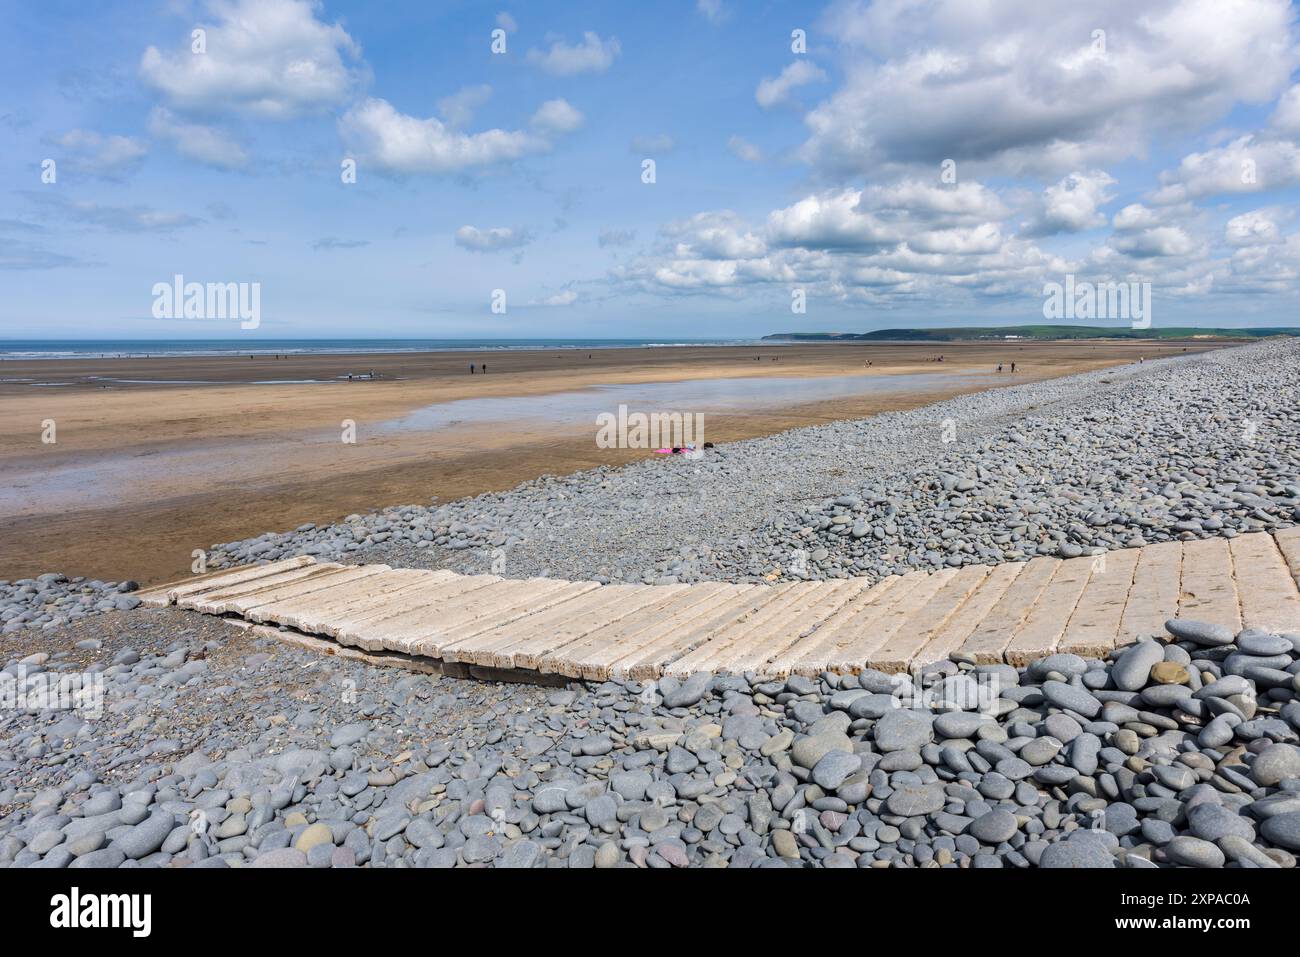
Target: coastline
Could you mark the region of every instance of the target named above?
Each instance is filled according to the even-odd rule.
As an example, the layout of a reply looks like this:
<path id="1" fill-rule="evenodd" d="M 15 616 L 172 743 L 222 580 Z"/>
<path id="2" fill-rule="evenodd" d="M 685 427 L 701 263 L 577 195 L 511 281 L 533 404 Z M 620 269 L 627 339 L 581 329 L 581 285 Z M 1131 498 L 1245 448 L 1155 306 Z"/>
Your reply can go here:
<path id="1" fill-rule="evenodd" d="M 11 506 L 0 528 L 0 575 L 11 579 L 49 572 L 155 582 L 188 572 L 191 552 L 221 542 L 404 503 L 444 502 L 513 486 L 543 474 L 566 474 L 601 465 L 616 466 L 647 457 L 644 450 L 595 448 L 592 426 L 525 416 L 538 399 L 606 386 L 663 386 L 671 395 L 675 383 L 753 379 L 823 379 L 856 375 L 872 386 L 898 376 L 943 372 L 953 378 L 923 389 L 871 390 L 810 402 L 748 401 L 744 408 L 710 416 L 710 440 L 726 443 L 815 424 L 922 406 L 957 394 L 1045 379 L 1203 348 L 1183 344 L 945 344 L 942 365 L 932 344 L 612 349 L 584 354 L 523 351 L 473 356 L 489 373 L 469 375 L 465 353 L 293 356 L 289 358 L 180 357 L 169 360 L 33 360 L 23 363 L 43 374 L 74 376 L 73 386 L 41 390 L 0 382 L 0 395 L 11 414 L 0 428 L 0 464 L 14 475 Z M 520 417 L 454 426 L 376 431 L 374 427 L 431 406 L 487 398 L 516 400 Z M 1020 356 L 1016 379 L 960 378 L 963 373 L 987 373 L 1002 356 Z M 351 447 L 337 443 L 338 427 L 345 418 L 356 421 L 362 440 Z M 39 423 L 50 418 L 59 425 L 56 445 L 39 444 Z M 374 367 L 377 379 L 338 382 L 334 376 Z M 104 386 L 102 376 L 141 380 Z"/>

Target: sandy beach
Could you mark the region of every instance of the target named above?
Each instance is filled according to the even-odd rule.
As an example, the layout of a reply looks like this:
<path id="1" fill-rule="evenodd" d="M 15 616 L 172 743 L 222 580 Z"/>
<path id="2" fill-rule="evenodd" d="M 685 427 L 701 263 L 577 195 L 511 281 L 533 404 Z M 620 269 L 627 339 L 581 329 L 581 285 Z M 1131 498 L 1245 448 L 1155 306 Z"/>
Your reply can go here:
<path id="1" fill-rule="evenodd" d="M 14 578 L 48 572 L 156 581 L 188 572 L 192 551 L 219 542 L 395 504 L 445 501 L 513 485 L 545 473 L 564 474 L 603 464 L 621 464 L 653 453 L 596 447 L 591 408 L 631 407 L 705 413 L 710 441 L 724 442 L 781 432 L 790 428 L 928 404 L 948 396 L 1214 347 L 1216 343 L 1019 342 L 1003 343 L 782 345 L 751 347 L 698 347 L 332 355 L 112 358 L 0 362 L 0 400 L 8 413 L 0 425 L 0 466 L 7 475 L 0 543 L 0 576 Z M 356 444 L 341 442 L 343 420 L 356 422 Z M 45 420 L 56 422 L 56 443 L 40 441 Z"/>

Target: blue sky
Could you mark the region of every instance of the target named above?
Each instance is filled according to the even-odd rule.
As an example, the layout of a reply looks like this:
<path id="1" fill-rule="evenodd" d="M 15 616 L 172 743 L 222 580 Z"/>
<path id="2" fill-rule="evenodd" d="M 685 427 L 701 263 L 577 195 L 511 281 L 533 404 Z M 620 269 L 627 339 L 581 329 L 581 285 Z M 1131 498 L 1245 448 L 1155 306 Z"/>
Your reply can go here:
<path id="1" fill-rule="evenodd" d="M 0 0 L 0 177 L 0 337 L 732 337 L 790 330 L 864 330 L 901 325 L 1040 321 L 1046 281 L 1152 281 L 1155 324 L 1296 325 L 1300 242 L 1294 215 L 1300 193 L 1300 33 L 1295 6 L 1282 0 L 1162 0 L 1076 4 L 918 0 L 866 2 L 463 3 L 246 0 L 88 4 Z M 154 319 L 152 287 L 180 273 L 189 281 L 261 283 L 262 326 L 244 333 L 234 321 Z M 355 159 L 357 182 L 342 183 L 339 164 Z M 506 291 L 506 313 L 489 311 L 495 289 Z M 506 53 L 492 53 L 493 30 L 504 30 Z M 806 32 L 806 50 L 792 51 L 793 30 Z M 655 183 L 643 183 L 644 160 L 655 161 Z M 807 300 L 805 314 L 790 310 L 796 290 Z"/>

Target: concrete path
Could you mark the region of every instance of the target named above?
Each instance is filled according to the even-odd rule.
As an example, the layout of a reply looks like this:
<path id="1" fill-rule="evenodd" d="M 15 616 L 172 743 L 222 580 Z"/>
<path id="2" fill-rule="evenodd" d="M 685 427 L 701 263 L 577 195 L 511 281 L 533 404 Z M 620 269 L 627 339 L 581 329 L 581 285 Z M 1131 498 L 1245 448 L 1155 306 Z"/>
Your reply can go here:
<path id="1" fill-rule="evenodd" d="M 320 563 L 306 557 L 213 573 L 141 592 L 145 604 L 177 606 L 263 625 L 282 627 L 368 652 L 407 655 L 430 661 L 596 680 L 627 677 L 643 680 L 708 671 L 778 676 L 871 668 L 892 672 L 909 671 L 957 652 L 981 662 L 1018 664 L 1058 651 L 1098 657 L 1149 634 L 1162 635 L 1165 619 L 1179 617 L 1278 631 L 1300 631 L 1300 527 L 1275 533 L 1168 543 L 1073 559 L 1035 558 L 1028 562 L 911 573 L 870 584 L 864 578 L 775 585 L 701 584 L 658 586 L 458 575 L 450 572 Z"/>

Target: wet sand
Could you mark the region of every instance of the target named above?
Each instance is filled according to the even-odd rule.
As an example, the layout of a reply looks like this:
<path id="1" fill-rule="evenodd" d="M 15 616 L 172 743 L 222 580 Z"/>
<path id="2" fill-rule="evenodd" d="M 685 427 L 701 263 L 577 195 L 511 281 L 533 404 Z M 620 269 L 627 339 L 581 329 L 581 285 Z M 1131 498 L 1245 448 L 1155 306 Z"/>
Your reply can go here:
<path id="1" fill-rule="evenodd" d="M 0 577 L 15 579 L 48 571 L 149 582 L 187 574 L 193 549 L 390 505 L 442 501 L 511 487 L 529 478 L 642 459 L 653 452 L 596 447 L 594 422 L 573 410 L 643 392 L 658 397 L 645 411 L 705 411 L 709 441 L 728 442 L 822 422 L 923 405 L 957 394 L 1223 345 L 1201 342 L 834 344 L 728 347 L 336 355 L 0 361 L 0 469 L 7 477 L 0 490 Z M 356 422 L 357 443 L 340 442 L 343 420 Z M 41 443 L 42 422 L 56 422 L 57 443 Z M 1018 373 L 992 374 L 996 363 L 1017 361 Z M 762 377 L 760 396 L 734 381 Z M 700 399 L 706 380 L 716 380 L 716 398 Z M 487 363 L 487 374 L 467 372 L 470 363 Z M 672 404 L 673 394 L 692 397 L 694 405 Z M 520 397 L 520 401 L 489 404 L 474 400 Z M 821 380 L 801 390 L 793 379 Z M 582 390 L 606 389 L 588 400 Z"/>

